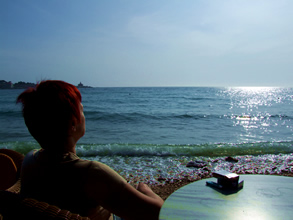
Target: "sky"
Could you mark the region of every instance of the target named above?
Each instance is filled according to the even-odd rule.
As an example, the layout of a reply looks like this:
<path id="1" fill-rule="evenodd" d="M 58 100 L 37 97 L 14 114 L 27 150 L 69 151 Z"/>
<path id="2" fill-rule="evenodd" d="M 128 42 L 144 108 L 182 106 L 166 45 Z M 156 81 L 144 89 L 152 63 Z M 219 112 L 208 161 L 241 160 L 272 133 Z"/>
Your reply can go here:
<path id="1" fill-rule="evenodd" d="M 97 87 L 162 86 L 278 86 L 293 87 L 293 0 L 149 0 L 145 1 L 133 0 L 0 0 L 0 79 L 15 83 L 19 81 L 34 82 L 47 79 L 58 80 L 63 80 L 76 85 L 80 82 L 86 85 Z"/>

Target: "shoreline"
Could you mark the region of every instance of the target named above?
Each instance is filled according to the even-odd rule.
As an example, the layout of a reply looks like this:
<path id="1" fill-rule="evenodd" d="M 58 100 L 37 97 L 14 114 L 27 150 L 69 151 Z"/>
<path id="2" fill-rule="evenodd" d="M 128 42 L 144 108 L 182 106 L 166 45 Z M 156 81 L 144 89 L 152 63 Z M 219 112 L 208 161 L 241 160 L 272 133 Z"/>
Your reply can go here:
<path id="1" fill-rule="evenodd" d="M 105 157 L 96 158 L 94 159 L 106 164 L 112 168 L 127 180 L 128 180 L 131 185 L 135 185 L 139 182 L 143 182 L 149 185 L 161 185 L 167 183 L 172 183 L 185 178 L 193 181 L 212 176 L 212 172 L 221 170 L 225 170 L 232 173 L 243 174 L 257 174 L 280 175 L 287 173 L 293 173 L 293 153 L 289 154 L 267 154 L 254 156 L 252 155 L 246 155 L 231 157 L 228 156 L 224 157 L 188 157 L 184 156 L 168 157 L 125 157 L 113 158 Z"/>
<path id="2" fill-rule="evenodd" d="M 289 154 L 279 154 L 275 155 L 273 154 L 253 156 L 249 155 L 230 157 L 204 158 L 200 158 L 201 160 L 186 161 L 178 165 L 185 168 L 184 171 L 179 172 L 174 175 L 163 175 L 171 172 L 167 170 L 162 174 L 162 169 L 158 168 L 158 172 L 154 175 L 145 175 L 136 172 L 125 175 L 121 174 L 134 188 L 140 182 L 147 184 L 150 188 L 164 200 L 176 190 L 192 182 L 204 179 L 211 178 L 214 171 L 224 170 L 241 175 L 273 175 L 293 177 L 293 153 Z"/>

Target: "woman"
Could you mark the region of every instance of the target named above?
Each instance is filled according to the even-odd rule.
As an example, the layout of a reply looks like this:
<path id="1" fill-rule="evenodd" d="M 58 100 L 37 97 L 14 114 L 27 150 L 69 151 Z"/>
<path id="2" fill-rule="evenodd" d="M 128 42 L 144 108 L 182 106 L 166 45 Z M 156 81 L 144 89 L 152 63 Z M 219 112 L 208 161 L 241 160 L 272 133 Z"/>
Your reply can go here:
<path id="1" fill-rule="evenodd" d="M 40 82 L 35 89 L 31 88 L 19 95 L 17 102 L 21 102 L 23 107 L 22 110 L 25 122 L 31 135 L 38 141 L 42 149 L 37 151 L 30 152 L 24 159 L 21 177 L 22 184 L 21 189 L 21 194 L 28 197 L 32 197 L 60 207 L 93 219 L 112 219 L 112 213 L 125 219 L 158 219 L 160 209 L 163 204 L 163 200 L 150 189 L 147 185 L 140 183 L 136 189 L 129 184 L 117 173 L 106 165 L 96 161 L 91 161 L 83 160 L 77 157 L 75 149 L 77 141 L 85 134 L 85 119 L 81 102 L 81 94 L 75 86 L 62 81 L 53 81 L 49 80 Z"/>

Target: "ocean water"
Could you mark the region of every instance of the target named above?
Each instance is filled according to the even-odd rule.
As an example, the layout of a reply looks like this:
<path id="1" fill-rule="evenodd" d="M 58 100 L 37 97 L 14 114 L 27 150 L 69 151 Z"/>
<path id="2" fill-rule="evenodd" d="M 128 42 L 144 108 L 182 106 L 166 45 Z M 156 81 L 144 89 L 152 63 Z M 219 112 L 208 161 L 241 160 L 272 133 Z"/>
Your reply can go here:
<path id="1" fill-rule="evenodd" d="M 86 135 L 78 141 L 77 152 L 79 156 L 86 159 L 102 161 L 126 176 L 130 173 L 141 175 L 146 168 L 151 173 L 155 172 L 157 176 L 162 174 L 169 167 L 178 167 L 190 160 L 198 159 L 210 161 L 217 157 L 247 155 L 265 159 L 268 155 L 276 155 L 280 154 L 291 155 L 293 151 L 293 88 L 256 87 L 236 87 L 226 88 L 204 87 L 158 87 L 132 88 L 98 88 L 80 89 L 86 120 Z M 23 90 L 0 90 L 0 148 L 7 148 L 16 150 L 25 154 L 32 149 L 39 147 L 29 133 L 24 123 L 21 113 L 21 105 L 15 103 L 16 98 Z M 171 173 L 178 172 L 173 169 Z"/>

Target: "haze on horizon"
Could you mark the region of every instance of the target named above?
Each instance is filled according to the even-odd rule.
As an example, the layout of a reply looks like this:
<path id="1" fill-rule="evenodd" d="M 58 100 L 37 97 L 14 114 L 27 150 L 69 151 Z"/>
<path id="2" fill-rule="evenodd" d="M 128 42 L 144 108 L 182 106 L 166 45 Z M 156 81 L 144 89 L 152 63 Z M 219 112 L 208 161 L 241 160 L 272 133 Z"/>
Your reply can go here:
<path id="1" fill-rule="evenodd" d="M 36 82 L 45 79 L 56 79 L 63 80 L 76 85 L 80 82 L 93 87 L 132 86 L 283 86 L 292 87 L 293 77 L 293 53 L 293 0 L 187 0 L 183 1 L 167 0 L 156 1 L 118 0 L 101 1 L 55 0 L 48 1 L 40 0 L 0 0 L 0 79 L 15 82 L 21 81 L 30 82 Z"/>

